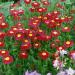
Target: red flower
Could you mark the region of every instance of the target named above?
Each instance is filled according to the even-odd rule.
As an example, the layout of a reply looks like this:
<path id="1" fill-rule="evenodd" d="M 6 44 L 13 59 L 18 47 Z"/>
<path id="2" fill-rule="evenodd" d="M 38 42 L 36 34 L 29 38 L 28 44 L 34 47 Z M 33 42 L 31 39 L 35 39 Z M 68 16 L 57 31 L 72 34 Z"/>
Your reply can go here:
<path id="1" fill-rule="evenodd" d="M 30 4 L 31 2 L 31 0 L 25 0 L 23 1 L 27 4 Z"/>
<path id="2" fill-rule="evenodd" d="M 43 3 L 42 1 L 43 5 L 47 6 L 51 4 L 47 1 L 43 1 Z"/>
<path id="3" fill-rule="evenodd" d="M 52 30 L 51 32 L 51 36 L 54 37 L 58 37 L 60 34 L 61 33 L 57 30 Z"/>
<path id="4" fill-rule="evenodd" d="M 43 51 L 39 52 L 39 57 L 44 60 L 48 59 L 49 55 L 50 54 L 46 51 Z"/>
<path id="5" fill-rule="evenodd" d="M 12 17 L 15 19 L 13 20 L 20 20 L 22 18 L 20 16 L 16 15 Z"/>
<path id="6" fill-rule="evenodd" d="M 15 34 L 15 39 L 18 40 L 22 40 L 24 38 L 24 34 L 20 33 L 16 33 L 18 34 Z"/>
<path id="7" fill-rule="evenodd" d="M 35 2 L 32 3 L 32 6 L 36 8 L 38 8 L 40 5 L 40 3 L 39 3 L 35 1 Z"/>
<path id="8" fill-rule="evenodd" d="M 6 35 L 5 32 L 0 31 L 0 39 L 4 39 L 5 35 Z"/>
<path id="9" fill-rule="evenodd" d="M 18 33 L 22 33 L 23 34 L 25 33 L 25 29 L 24 28 L 21 28 L 22 27 L 18 28 Z M 19 27 L 19 26 L 18 26 Z"/>
<path id="10" fill-rule="evenodd" d="M 64 44 L 65 49 L 66 48 L 70 48 L 69 47 L 73 46 L 74 42 L 73 44 L 73 41 L 65 41 Z"/>
<path id="11" fill-rule="evenodd" d="M 56 22 L 53 20 L 55 19 L 51 20 L 50 21 L 48 25 L 47 24 L 48 28 L 55 28 L 56 26 Z"/>
<path id="12" fill-rule="evenodd" d="M 60 0 L 61 2 L 65 2 L 67 0 Z"/>
<path id="13" fill-rule="evenodd" d="M 8 24 L 4 22 L 3 22 L 1 23 L 0 24 L 0 28 L 3 29 L 8 28 Z"/>
<path id="14" fill-rule="evenodd" d="M 49 19 L 45 16 L 43 16 L 42 19 L 43 23 L 44 22 Z"/>
<path id="15" fill-rule="evenodd" d="M 0 42 L 0 47 L 4 47 L 5 46 L 4 42 Z"/>
<path id="16" fill-rule="evenodd" d="M 63 9 L 64 9 L 64 5 L 63 7 L 59 2 L 58 4 L 57 2 L 56 7 Z"/>
<path id="17" fill-rule="evenodd" d="M 62 32 L 70 32 L 70 27 L 63 27 L 62 30 Z"/>
<path id="18" fill-rule="evenodd" d="M 11 56 L 6 56 L 2 58 L 3 63 L 5 64 L 9 64 L 13 62 L 13 57 Z"/>
<path id="19" fill-rule="evenodd" d="M 32 12 L 35 12 L 35 8 L 33 7 L 29 9 L 31 13 Z"/>
<path id="20" fill-rule="evenodd" d="M 19 54 L 19 58 L 22 59 L 27 59 L 28 58 L 28 54 L 25 52 L 20 52 Z"/>
<path id="21" fill-rule="evenodd" d="M 23 24 L 19 22 L 16 24 L 16 27 L 23 27 Z"/>
<path id="22" fill-rule="evenodd" d="M 7 50 L 0 50 L 0 55 L 1 57 L 8 56 L 9 55 L 9 51 Z"/>
<path id="23" fill-rule="evenodd" d="M 30 33 L 29 32 L 28 36 L 31 40 L 35 35 L 36 34 Z"/>
<path id="24" fill-rule="evenodd" d="M 40 48 L 41 44 L 40 42 L 37 42 L 33 44 L 33 47 L 36 48 Z"/>
<path id="25" fill-rule="evenodd" d="M 30 40 L 28 39 L 23 39 L 22 42 L 25 43 L 30 43 Z"/>
<path id="26" fill-rule="evenodd" d="M 0 22 L 3 22 L 5 19 L 4 15 L 1 15 L 0 13 Z"/>
<path id="27" fill-rule="evenodd" d="M 12 26 L 11 29 L 12 31 L 13 29 L 13 32 L 17 33 L 18 32 L 18 28 L 16 26 Z"/>
<path id="28" fill-rule="evenodd" d="M 60 15 L 60 11 L 54 11 L 53 10 L 52 15 L 56 17 Z"/>
<path id="29" fill-rule="evenodd" d="M 37 12 L 41 13 L 44 12 L 42 7 L 41 7 L 37 9 Z"/>
<path id="30" fill-rule="evenodd" d="M 54 42 L 59 44 L 60 42 L 60 40 L 59 39 L 55 39 Z"/>
<path id="31" fill-rule="evenodd" d="M 41 34 L 43 35 L 37 36 L 38 40 L 45 41 L 47 40 L 47 38 L 45 34 Z"/>
<path id="32" fill-rule="evenodd" d="M 59 48 L 58 46 L 56 50 L 59 52 L 63 50 L 64 50 L 66 49 L 62 46 L 59 46 Z"/>
<path id="33" fill-rule="evenodd" d="M 29 22 L 29 25 L 30 27 L 35 29 L 38 28 L 39 24 L 40 26 L 39 22 L 36 22 L 32 21 L 34 22 Z M 37 21 L 38 21 L 38 20 L 37 19 Z"/>
<path id="34" fill-rule="evenodd" d="M 50 44 L 51 49 L 52 48 L 57 48 L 57 44 L 53 42 Z"/>
<path id="35" fill-rule="evenodd" d="M 15 35 L 15 32 L 12 30 L 8 30 L 7 32 L 7 36 L 11 36 L 11 37 Z"/>
<path id="36" fill-rule="evenodd" d="M 37 32 L 38 35 L 44 35 L 45 33 L 46 32 L 41 29 L 38 29 Z"/>
<path id="37" fill-rule="evenodd" d="M 34 42 L 38 41 L 38 37 L 36 36 L 32 38 L 33 43 Z"/>
<path id="38" fill-rule="evenodd" d="M 21 50 L 27 50 L 31 48 L 31 44 L 29 43 L 23 43 L 21 46 Z"/>
<path id="39" fill-rule="evenodd" d="M 18 16 L 18 10 L 12 9 L 11 8 L 10 13 L 12 16 Z"/>
<path id="40" fill-rule="evenodd" d="M 49 39 L 50 41 L 52 37 L 48 35 L 46 35 L 46 40 L 48 41 Z"/>
<path id="41" fill-rule="evenodd" d="M 21 14 L 19 15 L 24 14 L 24 10 L 20 9 L 18 10 L 18 14 Z"/>
<path id="42" fill-rule="evenodd" d="M 47 8 L 44 8 L 43 6 L 42 10 L 43 8 L 43 12 L 47 12 Z"/>

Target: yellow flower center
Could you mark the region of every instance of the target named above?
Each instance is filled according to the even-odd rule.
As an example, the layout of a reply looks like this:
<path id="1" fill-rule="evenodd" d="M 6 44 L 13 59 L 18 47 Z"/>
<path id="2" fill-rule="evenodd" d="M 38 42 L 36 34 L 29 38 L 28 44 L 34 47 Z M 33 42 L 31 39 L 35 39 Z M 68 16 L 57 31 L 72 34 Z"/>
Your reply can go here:
<path id="1" fill-rule="evenodd" d="M 45 21 L 47 18 L 48 17 L 44 17 Z"/>
<path id="2" fill-rule="evenodd" d="M 35 45 L 36 46 L 38 46 L 37 42 Z"/>
<path id="3" fill-rule="evenodd" d="M 50 21 L 53 23 L 56 21 L 52 20 Z"/>
<path id="4" fill-rule="evenodd" d="M 17 37 L 21 37 L 21 34 L 17 34 Z"/>
<path id="5" fill-rule="evenodd" d="M 64 29 L 68 29 L 68 27 L 64 27 Z"/>
<path id="6" fill-rule="evenodd" d="M 41 19 L 42 17 L 43 16 L 39 16 L 37 17 Z"/>
<path id="7" fill-rule="evenodd" d="M 55 34 L 57 34 L 57 32 L 52 32 Z"/>
<path id="8" fill-rule="evenodd" d="M 39 32 L 42 32 L 42 30 L 39 30 Z"/>
<path id="9" fill-rule="evenodd" d="M 47 54 L 44 52 L 41 54 L 44 56 Z"/>
<path id="10" fill-rule="evenodd" d="M 6 51 L 2 51 L 1 53 L 6 53 Z"/>
<path id="11" fill-rule="evenodd" d="M 24 42 L 28 42 L 28 40 L 24 40 Z"/>
<path id="12" fill-rule="evenodd" d="M 5 57 L 7 58 L 5 58 L 3 59 L 7 61 L 11 59 L 9 57 Z"/>
<path id="13" fill-rule="evenodd" d="M 38 24 L 34 22 L 33 24 L 35 25 Z"/>
<path id="14" fill-rule="evenodd" d="M 67 41 L 66 44 L 70 44 L 70 41 Z"/>
<path id="15" fill-rule="evenodd" d="M 29 34 L 29 36 L 32 36 L 32 34 Z"/>
<path id="16" fill-rule="evenodd" d="M 2 23 L 2 26 L 6 25 L 4 24 L 6 23 Z"/>

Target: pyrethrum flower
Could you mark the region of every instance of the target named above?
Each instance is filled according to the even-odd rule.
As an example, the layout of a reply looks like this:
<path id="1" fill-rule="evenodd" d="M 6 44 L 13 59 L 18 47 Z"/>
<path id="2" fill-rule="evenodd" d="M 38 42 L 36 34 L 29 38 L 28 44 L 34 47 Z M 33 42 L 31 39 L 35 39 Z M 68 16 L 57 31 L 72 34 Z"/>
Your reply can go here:
<path id="1" fill-rule="evenodd" d="M 42 52 L 38 52 L 40 53 L 38 54 L 41 59 L 45 60 L 49 58 L 49 52 L 45 51 L 40 51 Z"/>
<path id="2" fill-rule="evenodd" d="M 13 62 L 13 57 L 11 56 L 6 56 L 2 58 L 3 63 L 5 64 L 9 64 Z"/>

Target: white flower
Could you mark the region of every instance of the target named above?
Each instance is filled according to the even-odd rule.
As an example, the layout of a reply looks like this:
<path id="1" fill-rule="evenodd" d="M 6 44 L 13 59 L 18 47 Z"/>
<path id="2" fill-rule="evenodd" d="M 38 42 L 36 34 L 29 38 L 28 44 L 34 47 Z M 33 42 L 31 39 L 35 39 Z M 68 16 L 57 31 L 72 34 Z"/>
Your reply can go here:
<path id="1" fill-rule="evenodd" d="M 53 75 L 51 73 L 47 73 L 47 75 Z"/>
<path id="2" fill-rule="evenodd" d="M 36 71 L 30 72 L 28 72 L 28 69 L 25 73 L 25 75 L 42 75 L 38 73 Z"/>
<path id="3" fill-rule="evenodd" d="M 54 60 L 53 66 L 56 68 L 57 66 L 58 68 L 59 62 L 58 60 Z"/>
<path id="4" fill-rule="evenodd" d="M 65 55 L 63 54 L 67 54 L 67 51 L 65 50 L 60 50 L 60 55 L 63 56 Z"/>
<path id="5" fill-rule="evenodd" d="M 74 75 L 75 74 L 75 70 L 74 70 L 71 68 L 67 69 L 66 70 L 67 75 Z"/>
<path id="6" fill-rule="evenodd" d="M 59 71 L 61 72 L 57 73 L 57 75 L 65 75 L 65 72 L 63 71 Z"/>

